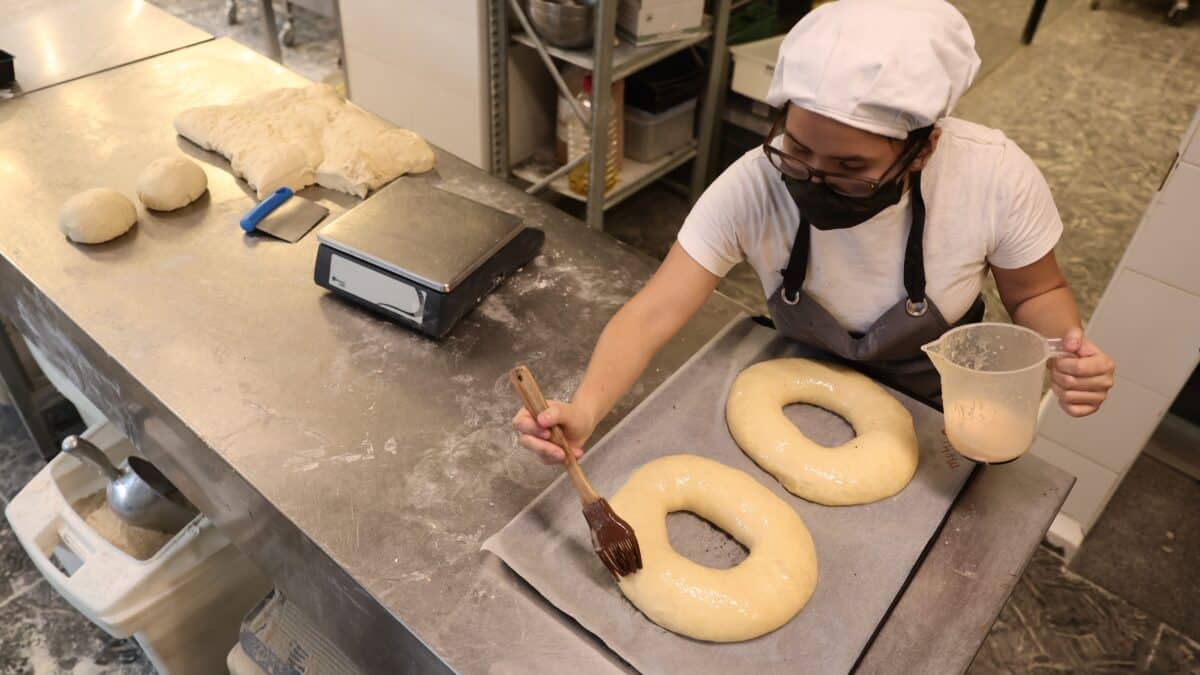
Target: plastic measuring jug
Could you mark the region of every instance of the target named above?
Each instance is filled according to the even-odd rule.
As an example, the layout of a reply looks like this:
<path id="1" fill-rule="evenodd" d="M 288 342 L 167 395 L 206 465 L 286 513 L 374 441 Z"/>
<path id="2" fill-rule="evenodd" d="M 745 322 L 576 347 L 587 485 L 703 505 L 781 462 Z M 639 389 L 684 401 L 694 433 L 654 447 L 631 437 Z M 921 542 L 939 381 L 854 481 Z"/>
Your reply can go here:
<path id="1" fill-rule="evenodd" d="M 1047 359 L 1073 355 L 1063 350 L 1061 339 L 1047 339 L 1026 327 L 997 323 L 976 323 L 949 330 L 937 340 L 922 346 L 941 376 L 946 433 L 953 447 L 965 457 L 981 462 L 994 463 L 1011 461 L 1029 449 L 1034 439 Z"/>

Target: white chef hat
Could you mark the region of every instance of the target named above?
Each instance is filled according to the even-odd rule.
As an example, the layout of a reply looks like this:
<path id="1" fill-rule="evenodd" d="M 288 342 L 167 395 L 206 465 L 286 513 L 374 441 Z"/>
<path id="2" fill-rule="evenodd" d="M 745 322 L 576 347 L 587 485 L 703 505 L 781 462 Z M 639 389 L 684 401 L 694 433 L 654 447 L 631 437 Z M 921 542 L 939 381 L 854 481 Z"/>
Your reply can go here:
<path id="1" fill-rule="evenodd" d="M 787 102 L 854 127 L 901 140 L 912 130 L 928 126 L 948 114 L 975 77 L 980 64 L 973 35 L 964 17 L 945 0 L 836 0 L 813 10 L 792 28 L 782 43 L 767 101 L 778 108 Z"/>

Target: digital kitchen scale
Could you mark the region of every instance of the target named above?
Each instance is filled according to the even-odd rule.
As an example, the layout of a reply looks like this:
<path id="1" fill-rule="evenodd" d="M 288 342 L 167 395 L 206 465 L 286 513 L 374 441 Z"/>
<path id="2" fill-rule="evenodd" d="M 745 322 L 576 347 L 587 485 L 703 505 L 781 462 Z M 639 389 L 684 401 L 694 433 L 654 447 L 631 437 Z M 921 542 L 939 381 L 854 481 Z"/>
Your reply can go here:
<path id="1" fill-rule="evenodd" d="M 318 285 L 399 323 L 435 337 L 445 336 L 456 322 L 508 276 L 532 259 L 542 247 L 544 232 L 524 226 L 518 217 L 417 181 L 401 177 L 320 230 L 314 279 Z"/>

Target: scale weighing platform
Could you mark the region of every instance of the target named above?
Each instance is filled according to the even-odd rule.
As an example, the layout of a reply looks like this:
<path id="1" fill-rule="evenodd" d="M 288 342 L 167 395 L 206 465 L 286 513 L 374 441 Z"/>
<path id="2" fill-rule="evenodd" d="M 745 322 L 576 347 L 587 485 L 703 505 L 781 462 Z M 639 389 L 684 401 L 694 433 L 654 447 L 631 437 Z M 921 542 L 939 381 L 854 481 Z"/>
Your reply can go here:
<path id="1" fill-rule="evenodd" d="M 517 217 L 425 183 L 401 177 L 320 230 L 314 278 L 317 284 L 351 301 L 433 337 L 446 336 L 455 323 L 507 277 L 537 255 L 544 241 L 543 231 L 527 227 Z"/>

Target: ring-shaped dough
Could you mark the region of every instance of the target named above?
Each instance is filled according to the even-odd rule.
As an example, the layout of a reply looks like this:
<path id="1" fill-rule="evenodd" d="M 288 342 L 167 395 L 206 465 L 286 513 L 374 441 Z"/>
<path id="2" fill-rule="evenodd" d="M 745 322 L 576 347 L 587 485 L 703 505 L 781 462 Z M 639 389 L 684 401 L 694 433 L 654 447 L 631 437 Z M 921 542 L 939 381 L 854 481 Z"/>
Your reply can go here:
<path id="1" fill-rule="evenodd" d="M 809 600 L 817 582 L 817 560 L 811 536 L 796 511 L 749 475 L 715 461 L 691 455 L 676 455 L 660 458 L 638 468 L 611 501 L 611 506 L 634 528 L 642 554 L 643 569 L 619 580 L 620 589 L 634 605 L 655 623 L 674 632 L 701 640 L 725 642 L 748 640 L 770 632 L 788 622 Z M 731 569 L 714 569 L 696 563 L 677 553 L 669 544 L 666 523 L 667 513 L 686 510 L 709 520 L 749 549 L 749 556 Z"/>
<path id="2" fill-rule="evenodd" d="M 727 421 L 733 438 L 748 456 L 778 480 L 789 491 L 809 501 L 827 505 L 849 505 L 873 502 L 899 493 L 912 479 L 918 463 L 918 445 L 911 415 L 903 405 L 873 380 L 847 367 L 803 359 L 792 358 L 760 362 L 742 371 L 734 382 L 726 406 Z M 857 436 L 839 447 L 824 447 L 805 436 L 783 413 L 784 406 L 794 403 L 808 403 L 833 412 L 848 420 Z"/>

